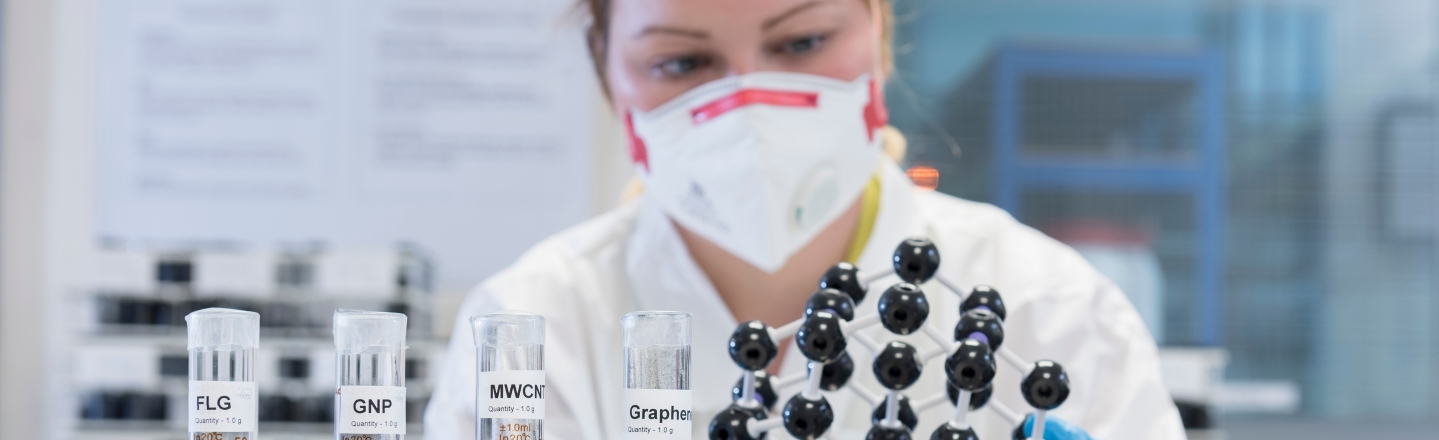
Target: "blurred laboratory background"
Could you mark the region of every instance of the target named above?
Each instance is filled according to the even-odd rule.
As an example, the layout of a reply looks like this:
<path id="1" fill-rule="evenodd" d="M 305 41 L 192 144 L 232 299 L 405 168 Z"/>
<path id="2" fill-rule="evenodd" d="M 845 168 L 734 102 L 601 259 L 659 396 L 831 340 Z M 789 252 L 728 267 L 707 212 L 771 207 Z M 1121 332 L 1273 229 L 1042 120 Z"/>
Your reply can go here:
<path id="1" fill-rule="evenodd" d="M 410 313 L 410 438 L 423 438 L 419 418 L 465 291 L 542 238 L 618 205 L 630 174 L 619 127 L 597 86 L 567 0 L 2 0 L 3 8 L 0 143 L 0 439 L 179 439 L 184 425 L 184 313 L 215 305 L 260 311 L 266 341 L 260 359 L 261 429 L 269 439 L 329 438 L 333 381 L 329 312 L 339 306 Z M 1073 246 L 1127 292 L 1161 346 L 1163 373 L 1192 439 L 1432 438 L 1439 429 L 1439 18 L 1439 0 L 897 0 L 896 73 L 886 88 L 892 121 L 910 140 L 905 169 L 919 186 L 1001 206 L 1025 223 Z"/>

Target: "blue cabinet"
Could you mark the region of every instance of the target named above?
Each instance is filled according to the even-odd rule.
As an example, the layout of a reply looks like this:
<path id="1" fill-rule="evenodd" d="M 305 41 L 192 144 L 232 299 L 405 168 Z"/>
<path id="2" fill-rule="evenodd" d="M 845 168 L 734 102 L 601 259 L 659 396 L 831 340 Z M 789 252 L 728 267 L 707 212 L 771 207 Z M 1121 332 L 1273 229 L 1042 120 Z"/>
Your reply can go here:
<path id="1" fill-rule="evenodd" d="M 1105 48 L 1026 45 L 1001 45 L 976 78 L 985 84 L 968 90 L 989 92 L 987 99 L 974 100 L 989 105 L 990 189 L 992 201 L 1023 221 L 1025 217 L 1024 195 L 1029 191 L 1107 193 L 1141 195 L 1178 195 L 1192 201 L 1192 269 L 1193 291 L 1188 342 L 1213 346 L 1222 343 L 1221 293 L 1224 283 L 1226 124 L 1224 73 L 1220 56 L 1212 51 L 1182 48 L 1164 49 Z"/>

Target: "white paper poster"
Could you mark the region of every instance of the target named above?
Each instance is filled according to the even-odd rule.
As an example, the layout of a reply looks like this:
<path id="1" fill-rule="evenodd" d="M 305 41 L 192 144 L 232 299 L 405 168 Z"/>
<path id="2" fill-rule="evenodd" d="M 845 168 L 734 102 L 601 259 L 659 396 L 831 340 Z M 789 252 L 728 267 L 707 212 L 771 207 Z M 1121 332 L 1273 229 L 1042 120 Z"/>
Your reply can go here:
<path id="1" fill-rule="evenodd" d="M 288 241 L 320 240 L 346 246 L 389 246 L 401 241 L 416 243 L 436 257 L 442 286 L 465 286 L 502 267 L 544 237 L 584 219 L 590 213 L 592 74 L 580 34 L 565 17 L 568 1 L 382 0 L 128 0 L 101 2 L 97 115 L 98 235 L 126 240 L 175 241 L 232 241 L 265 245 Z"/>

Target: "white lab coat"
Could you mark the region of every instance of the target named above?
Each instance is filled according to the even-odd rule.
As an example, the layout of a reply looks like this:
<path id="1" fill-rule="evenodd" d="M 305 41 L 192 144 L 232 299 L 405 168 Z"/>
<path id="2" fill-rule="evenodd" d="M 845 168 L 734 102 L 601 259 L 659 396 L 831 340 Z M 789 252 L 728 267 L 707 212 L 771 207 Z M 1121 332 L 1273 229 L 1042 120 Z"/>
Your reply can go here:
<path id="1" fill-rule="evenodd" d="M 730 403 L 730 388 L 742 374 L 725 352 L 727 340 L 737 323 L 658 206 L 641 198 L 541 242 L 508 268 L 477 287 L 461 308 L 447 358 L 425 416 L 426 440 L 471 440 L 475 434 L 475 351 L 467 318 L 507 308 L 544 314 L 548 321 L 545 360 L 547 388 L 545 435 L 551 439 L 620 439 L 622 359 L 621 314 L 637 310 L 675 310 L 693 313 L 692 381 L 695 414 L 694 438 L 705 438 L 711 416 Z M 1070 375 L 1073 393 L 1055 414 L 1106 440 L 1185 438 L 1178 413 L 1161 381 L 1155 343 L 1126 297 L 1073 250 L 1020 223 L 996 207 L 917 189 L 894 163 L 886 160 L 881 169 L 881 197 L 875 226 L 858 264 L 862 272 L 887 268 L 894 248 L 907 236 L 926 235 L 940 248 L 942 275 L 963 285 L 990 284 L 1002 294 L 1009 308 L 1004 346 L 1030 362 L 1047 358 L 1062 363 Z M 849 391 L 825 393 L 837 413 L 832 439 L 861 438 L 870 426 L 871 405 Z M 922 286 L 931 302 L 930 323 L 949 336 L 958 320 L 958 299 L 933 281 Z M 1031 412 L 1018 391 L 1023 373 L 1000 361 L 994 399 L 1016 412 Z M 981 439 L 1008 439 L 1014 425 L 988 407 L 969 416 Z M 918 401 L 944 391 L 943 359 L 928 361 L 920 379 L 906 394 Z M 867 350 L 852 341 L 849 349 L 857 367 L 850 386 L 861 386 L 878 396 L 882 390 L 874 379 Z M 922 413 L 915 437 L 925 438 L 954 412 L 948 401 Z M 877 326 L 866 331 L 880 343 L 900 338 L 917 346 L 922 354 L 935 345 L 921 334 L 898 338 Z M 804 374 L 804 357 L 790 344 L 779 377 Z M 875 314 L 875 298 L 896 279 L 876 281 L 858 312 Z M 803 385 L 782 388 L 776 410 Z M 782 428 L 771 432 L 771 438 L 789 438 Z"/>

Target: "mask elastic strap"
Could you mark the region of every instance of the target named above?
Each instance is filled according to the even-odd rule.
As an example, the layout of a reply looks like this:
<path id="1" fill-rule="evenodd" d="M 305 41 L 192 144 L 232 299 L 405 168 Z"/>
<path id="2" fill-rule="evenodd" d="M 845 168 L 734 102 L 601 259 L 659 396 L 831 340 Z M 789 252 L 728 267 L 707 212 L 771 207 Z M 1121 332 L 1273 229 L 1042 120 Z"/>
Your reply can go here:
<path id="1" fill-rule="evenodd" d="M 871 74 L 869 88 L 870 102 L 865 108 L 864 117 L 868 133 L 872 141 L 877 131 L 888 125 L 888 116 L 883 97 L 883 88 L 880 79 L 883 69 L 884 27 L 883 11 L 881 7 L 881 0 L 869 0 L 871 16 L 872 32 L 876 61 Z"/>
<path id="2" fill-rule="evenodd" d="M 874 45 L 874 52 L 876 60 L 872 75 L 872 78 L 877 78 L 883 73 L 883 46 L 884 28 L 883 24 L 884 20 L 880 0 L 869 0 L 871 16 L 871 23 Z"/>
<path id="3" fill-rule="evenodd" d="M 645 173 L 649 173 L 649 168 L 647 148 L 643 140 L 635 131 L 633 120 L 633 110 L 628 110 L 624 117 L 624 122 L 626 131 L 628 138 L 628 150 L 632 163 L 638 166 L 642 166 Z"/>

